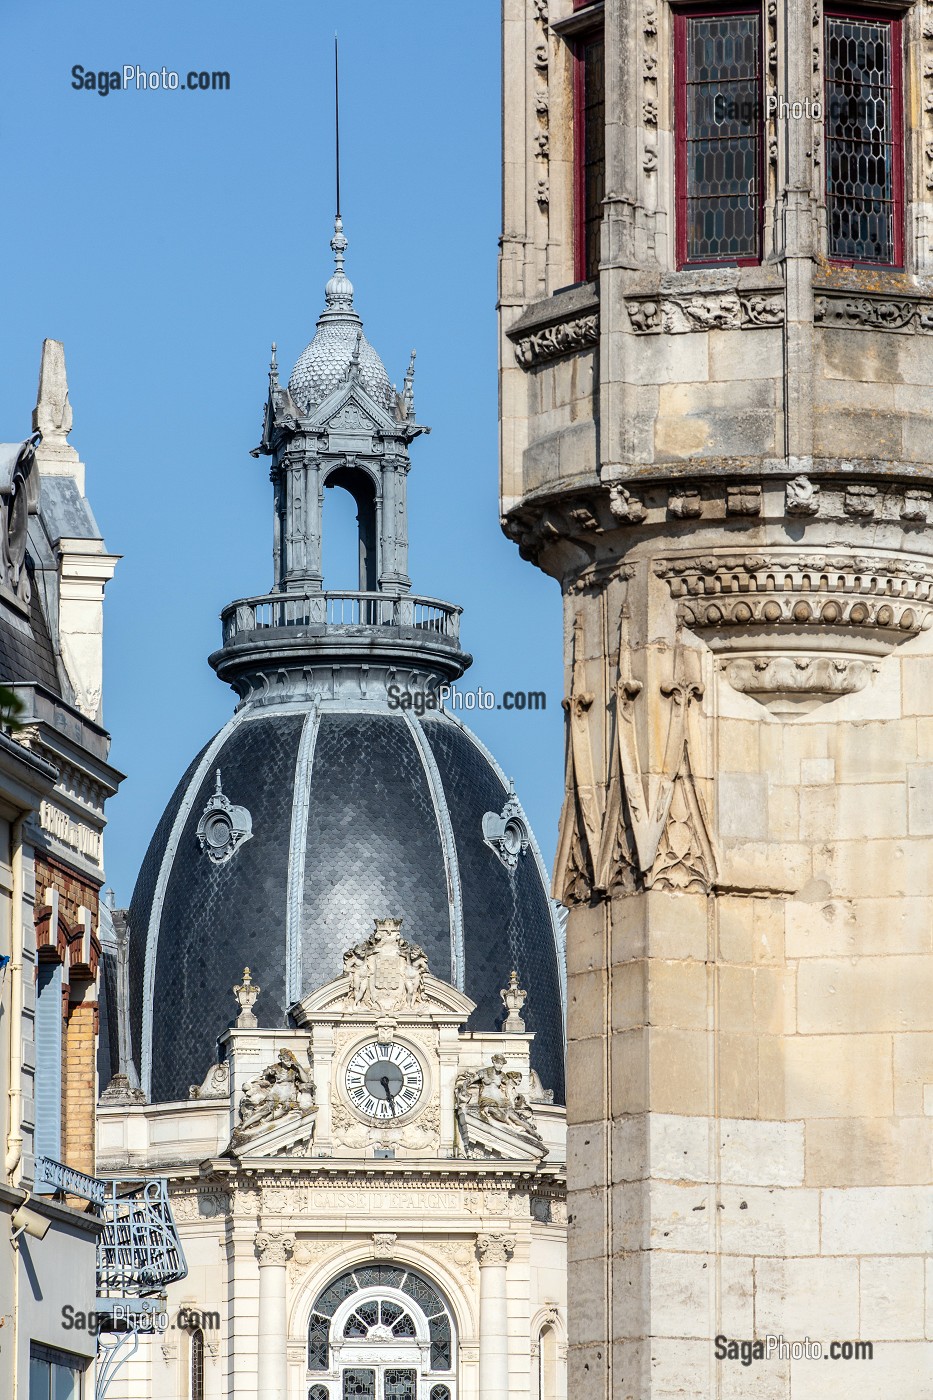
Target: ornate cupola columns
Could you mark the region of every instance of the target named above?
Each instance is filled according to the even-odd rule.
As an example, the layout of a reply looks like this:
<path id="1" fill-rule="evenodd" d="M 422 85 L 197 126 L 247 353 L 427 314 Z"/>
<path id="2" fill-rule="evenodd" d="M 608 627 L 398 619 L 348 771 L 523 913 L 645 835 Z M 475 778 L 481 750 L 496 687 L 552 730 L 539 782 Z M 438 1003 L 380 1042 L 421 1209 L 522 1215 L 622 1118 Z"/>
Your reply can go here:
<path id="1" fill-rule="evenodd" d="M 344 264 L 347 242 L 339 216 L 331 243 L 335 264 L 314 338 L 300 356 L 285 388 L 280 385 L 274 344 L 262 441 L 252 454 L 272 457 L 274 584 L 270 594 L 233 603 L 223 612 L 223 645 L 210 662 L 246 703 L 266 704 L 342 695 L 365 701 L 384 693 L 390 685 L 423 692 L 458 678 L 471 662 L 459 647 L 459 608 L 438 600 L 413 596 L 408 571 L 407 485 L 410 441 L 429 430 L 415 420 L 413 350 L 400 392 L 391 384 L 381 359 L 366 339 Z M 328 490 L 346 490 L 355 502 L 358 528 L 358 589 L 328 592 L 324 575 L 324 501 Z"/>

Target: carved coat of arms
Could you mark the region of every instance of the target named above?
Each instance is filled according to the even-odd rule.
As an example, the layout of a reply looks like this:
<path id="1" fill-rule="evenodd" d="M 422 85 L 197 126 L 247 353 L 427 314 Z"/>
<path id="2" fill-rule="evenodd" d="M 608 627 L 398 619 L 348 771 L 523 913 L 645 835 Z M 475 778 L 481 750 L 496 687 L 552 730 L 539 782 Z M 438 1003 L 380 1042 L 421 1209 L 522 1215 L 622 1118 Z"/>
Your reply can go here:
<path id="1" fill-rule="evenodd" d="M 350 980 L 347 1003 L 350 1010 L 366 1009 L 386 1013 L 412 1008 L 424 1001 L 424 979 L 428 969 L 427 956 L 422 948 L 403 939 L 400 934 L 402 920 L 398 919 L 375 920 L 374 931 L 365 942 L 356 945 L 344 954 L 344 970 Z"/>

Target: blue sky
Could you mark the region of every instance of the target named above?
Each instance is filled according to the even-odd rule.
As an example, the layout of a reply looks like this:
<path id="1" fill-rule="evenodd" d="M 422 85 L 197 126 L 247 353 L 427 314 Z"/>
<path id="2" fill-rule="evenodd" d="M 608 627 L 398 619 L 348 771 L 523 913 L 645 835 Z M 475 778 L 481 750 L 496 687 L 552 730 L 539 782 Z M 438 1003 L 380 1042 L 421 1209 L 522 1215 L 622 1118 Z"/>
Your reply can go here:
<path id="1" fill-rule="evenodd" d="M 329 270 L 333 212 L 332 47 L 335 27 L 341 43 L 342 205 L 357 306 L 393 380 L 401 382 L 411 347 L 418 347 L 416 398 L 419 415 L 434 431 L 414 444 L 410 483 L 411 573 L 415 591 L 464 605 L 463 641 L 476 660 L 464 683 L 492 690 L 545 690 L 545 714 L 476 714 L 472 726 L 513 776 L 548 861 L 553 854 L 562 781 L 560 600 L 557 585 L 520 559 L 499 529 L 497 500 L 496 257 L 499 228 L 499 5 L 485 0 L 470 9 L 424 0 L 289 0 L 271 5 L 169 0 L 143 6 L 100 0 L 6 0 L 1 19 L 0 145 L 6 194 L 3 317 L 0 326 L 0 439 L 13 440 L 29 433 L 43 337 L 64 340 L 74 416 L 71 441 L 87 464 L 89 497 L 110 549 L 124 556 L 106 598 L 105 720 L 113 736 L 112 760 L 128 777 L 109 809 L 107 872 L 119 903 L 128 902 L 139 863 L 165 802 L 189 760 L 232 711 L 234 697 L 205 664 L 219 640 L 218 610 L 234 597 L 265 592 L 271 584 L 271 495 L 267 462 L 247 455 L 259 439 L 270 341 L 286 374 L 313 333 Z M 90 92 L 71 88 L 75 64 L 96 72 L 138 64 L 142 69 L 229 70 L 228 92 Z"/>

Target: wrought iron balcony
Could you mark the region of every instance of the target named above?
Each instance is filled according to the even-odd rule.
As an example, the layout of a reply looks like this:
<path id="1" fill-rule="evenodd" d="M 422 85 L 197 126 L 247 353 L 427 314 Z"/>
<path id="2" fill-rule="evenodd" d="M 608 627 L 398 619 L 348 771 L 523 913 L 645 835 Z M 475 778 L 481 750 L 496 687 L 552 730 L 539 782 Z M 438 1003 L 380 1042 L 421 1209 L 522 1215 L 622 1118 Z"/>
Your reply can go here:
<path id="1" fill-rule="evenodd" d="M 406 594 L 394 596 L 375 591 L 313 592 L 303 593 L 283 592 L 234 601 L 221 613 L 224 648 L 246 635 L 269 629 L 295 628 L 306 629 L 318 635 L 349 634 L 361 629 L 391 629 L 400 635 L 429 636 L 459 646 L 460 607 L 435 599 Z"/>
<path id="2" fill-rule="evenodd" d="M 97 1250 L 97 1301 L 138 1299 L 162 1293 L 168 1284 L 179 1281 L 187 1275 L 187 1266 L 169 1202 L 166 1179 L 160 1178 L 135 1178 L 107 1181 L 89 1176 L 44 1156 L 36 1161 L 36 1184 L 48 1187 L 53 1193 L 72 1194 L 90 1202 L 103 1227 Z"/>

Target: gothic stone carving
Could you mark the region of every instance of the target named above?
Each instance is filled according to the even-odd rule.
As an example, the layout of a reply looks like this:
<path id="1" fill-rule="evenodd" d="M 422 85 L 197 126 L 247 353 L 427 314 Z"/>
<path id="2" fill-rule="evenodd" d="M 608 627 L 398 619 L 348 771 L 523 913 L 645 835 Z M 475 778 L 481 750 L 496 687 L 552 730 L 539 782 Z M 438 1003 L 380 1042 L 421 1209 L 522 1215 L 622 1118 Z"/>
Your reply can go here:
<path id="1" fill-rule="evenodd" d="M 814 303 L 814 320 L 829 328 L 880 329 L 910 334 L 916 333 L 927 334 L 933 333 L 933 301 L 917 297 L 911 298 L 859 297 L 841 293 L 825 293 L 816 297 Z"/>
<path id="2" fill-rule="evenodd" d="M 586 690 L 583 617 L 578 613 L 574 623 L 572 649 L 572 681 L 570 695 L 562 702 L 567 717 L 566 743 L 565 797 L 561 815 L 554 873 L 553 896 L 567 906 L 588 899 L 594 883 L 596 853 L 599 846 L 602 817 L 597 786 L 590 730 L 590 715 L 595 699 L 594 693 Z"/>
<path id="3" fill-rule="evenodd" d="M 526 368 L 531 368 L 550 360 L 594 346 L 598 340 L 598 314 L 593 314 L 571 319 L 556 325 L 550 326 L 518 340 L 515 347 L 515 353 L 519 364 Z"/>
<path id="4" fill-rule="evenodd" d="M 315 1086 L 311 1078 L 311 1068 L 302 1066 L 292 1051 L 286 1048 L 279 1051 L 277 1062 L 267 1067 L 263 1072 L 245 1085 L 238 1108 L 238 1123 L 231 1140 L 231 1146 L 236 1148 L 265 1130 L 287 1118 L 301 1118 L 316 1113 Z"/>
<path id="5" fill-rule="evenodd" d="M 743 329 L 782 325 L 784 318 L 783 295 L 779 292 L 744 292 L 729 291 L 703 294 L 664 295 L 654 298 L 626 298 L 626 305 L 632 330 L 638 334 L 657 332 L 679 334 L 720 329 Z"/>
<path id="6" fill-rule="evenodd" d="M 708 892 L 714 882 L 716 869 L 707 816 L 695 781 L 690 750 L 698 747 L 695 710 L 703 695 L 698 652 L 681 646 L 676 649 L 668 678 L 659 684 L 659 698 L 646 695 L 643 684 L 627 673 L 624 618 L 619 673 L 614 699 L 615 738 L 597 873 L 599 887 L 604 890 L 640 882 L 649 888 Z M 646 729 L 646 739 L 654 731 L 659 708 L 664 739 L 659 761 L 644 769 L 638 727 Z"/>
<path id="7" fill-rule="evenodd" d="M 730 684 L 775 709 L 800 709 L 865 687 L 878 660 L 900 642 L 933 625 L 933 561 L 913 555 L 800 554 L 777 551 L 759 555 L 716 554 L 705 557 L 657 561 L 656 572 L 667 581 L 684 624 L 698 632 L 719 656 Z M 875 510 L 874 495 L 853 497 L 858 512 Z"/>
<path id="8" fill-rule="evenodd" d="M 346 1002 L 350 1010 L 370 1009 L 387 1013 L 402 1009 L 411 1009 L 424 1001 L 424 977 L 428 970 L 427 956 L 422 948 L 400 937 L 401 919 L 376 919 L 374 931 L 367 940 L 353 947 L 344 954 L 344 970 L 351 982 Z"/>

